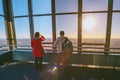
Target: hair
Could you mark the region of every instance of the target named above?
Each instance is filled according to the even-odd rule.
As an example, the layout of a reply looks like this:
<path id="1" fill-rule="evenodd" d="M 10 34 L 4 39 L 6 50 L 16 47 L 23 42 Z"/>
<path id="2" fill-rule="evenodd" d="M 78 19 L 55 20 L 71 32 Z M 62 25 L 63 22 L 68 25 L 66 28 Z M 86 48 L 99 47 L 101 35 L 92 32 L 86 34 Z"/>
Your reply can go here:
<path id="1" fill-rule="evenodd" d="M 64 35 L 64 31 L 60 31 L 60 35 Z"/>
<path id="2" fill-rule="evenodd" d="M 36 36 L 38 38 L 40 35 L 39 31 L 38 33 L 37 31 L 35 34 L 35 38 Z"/>

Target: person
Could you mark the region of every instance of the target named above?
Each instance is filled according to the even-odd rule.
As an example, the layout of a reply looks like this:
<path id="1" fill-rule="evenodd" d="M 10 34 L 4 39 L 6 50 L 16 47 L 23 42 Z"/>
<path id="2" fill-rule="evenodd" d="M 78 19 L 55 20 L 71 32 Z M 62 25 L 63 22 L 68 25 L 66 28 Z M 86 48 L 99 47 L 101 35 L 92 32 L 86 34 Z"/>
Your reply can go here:
<path id="1" fill-rule="evenodd" d="M 36 32 L 33 39 L 31 41 L 32 52 L 35 59 L 35 67 L 37 70 L 41 70 L 42 68 L 42 59 L 44 55 L 44 49 L 42 45 L 42 41 L 46 40 L 45 39 L 45 37 L 39 34 L 41 33 L 37 32 Z"/>
<path id="2" fill-rule="evenodd" d="M 64 31 L 60 31 L 60 36 L 58 37 L 57 38 L 53 45 L 53 48 L 58 48 L 58 54 L 61 54 L 63 50 L 63 43 L 65 38 L 64 33 L 65 35 Z"/>
<path id="3" fill-rule="evenodd" d="M 57 66 L 64 65 L 63 61 L 64 62 L 65 62 L 65 58 L 66 58 L 64 54 L 63 53 L 63 47 L 64 49 L 63 44 L 64 40 L 65 42 L 66 37 L 63 35 L 65 35 L 64 31 L 60 31 L 60 36 L 58 37 L 57 38 L 53 45 L 53 49 L 57 49 L 56 48 L 58 49 L 58 54 L 57 54 L 55 59 L 55 63 Z M 65 50 L 64 52 L 66 52 Z"/>
<path id="4" fill-rule="evenodd" d="M 70 57 L 70 53 L 71 55 L 73 51 L 73 46 L 72 41 L 70 41 L 66 36 L 65 38 L 62 46 L 63 48 L 62 54 L 63 56 L 62 55 L 63 59 L 62 57 L 63 61 L 62 59 L 63 66 L 68 66 L 68 62 Z"/>

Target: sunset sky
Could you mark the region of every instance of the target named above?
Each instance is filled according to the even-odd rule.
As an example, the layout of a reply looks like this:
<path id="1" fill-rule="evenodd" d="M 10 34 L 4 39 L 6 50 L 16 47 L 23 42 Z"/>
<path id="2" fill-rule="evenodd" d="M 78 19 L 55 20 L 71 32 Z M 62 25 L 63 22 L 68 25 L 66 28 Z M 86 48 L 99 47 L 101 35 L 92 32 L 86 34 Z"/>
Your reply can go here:
<path id="1" fill-rule="evenodd" d="M 105 38 L 106 32 L 107 17 L 107 13 L 90 13 L 88 14 L 83 14 L 82 17 L 83 17 L 82 24 L 82 37 L 85 38 Z M 69 14 L 67 15 L 56 15 L 56 26 L 57 36 L 59 35 L 59 31 L 64 30 L 66 36 L 75 38 L 77 37 L 78 25 L 78 15 L 76 14 Z M 38 31 L 43 35 L 49 38 L 53 37 L 52 36 L 52 16 L 50 15 L 48 16 L 35 16 L 33 17 L 34 21 L 34 24 L 35 32 Z M 29 25 L 29 18 L 27 17 L 23 17 L 19 18 L 14 18 L 15 23 L 15 27 L 16 33 L 17 38 L 30 38 Z M 108 0 L 83 0 L 83 12 L 88 11 L 107 11 L 108 7 Z M 79 11 L 78 10 L 78 0 L 56 0 L 56 13 L 75 12 Z M 42 14 L 51 14 L 51 0 L 33 0 L 33 15 Z M 13 0 L 13 6 L 14 16 L 28 15 L 27 0 Z M 112 30 L 111 37 L 114 38 L 120 38 L 120 12 L 115 13 L 114 11 L 112 19 Z M 1 15 L 0 18 L 0 39 L 3 38 L 7 38 L 4 36 L 6 36 L 4 24 L 4 19 Z M 120 0 L 114 0 L 113 6 L 113 10 L 120 10 Z M 0 0 L 0 14 L 3 15 L 2 2 L 2 0 Z"/>

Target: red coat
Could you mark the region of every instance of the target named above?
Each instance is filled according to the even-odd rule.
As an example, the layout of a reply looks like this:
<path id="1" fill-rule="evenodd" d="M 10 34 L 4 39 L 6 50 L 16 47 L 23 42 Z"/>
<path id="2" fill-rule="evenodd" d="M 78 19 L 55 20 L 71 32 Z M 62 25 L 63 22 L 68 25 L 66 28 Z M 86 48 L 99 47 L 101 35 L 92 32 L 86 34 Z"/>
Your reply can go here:
<path id="1" fill-rule="evenodd" d="M 44 36 L 40 36 L 42 37 L 38 39 L 33 38 L 31 41 L 31 46 L 33 49 L 32 53 L 33 51 L 33 55 L 36 59 L 36 57 L 42 57 L 43 56 L 42 51 L 43 50 L 42 41 L 46 40 L 45 39 Z"/>

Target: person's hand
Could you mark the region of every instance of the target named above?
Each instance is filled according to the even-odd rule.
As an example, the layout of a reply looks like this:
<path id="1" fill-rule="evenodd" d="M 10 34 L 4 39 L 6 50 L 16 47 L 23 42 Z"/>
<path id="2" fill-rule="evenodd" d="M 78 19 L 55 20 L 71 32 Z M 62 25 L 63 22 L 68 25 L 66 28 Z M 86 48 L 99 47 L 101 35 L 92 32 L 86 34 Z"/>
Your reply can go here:
<path id="1" fill-rule="evenodd" d="M 42 36 L 43 35 L 40 35 L 40 39 Z"/>

